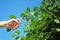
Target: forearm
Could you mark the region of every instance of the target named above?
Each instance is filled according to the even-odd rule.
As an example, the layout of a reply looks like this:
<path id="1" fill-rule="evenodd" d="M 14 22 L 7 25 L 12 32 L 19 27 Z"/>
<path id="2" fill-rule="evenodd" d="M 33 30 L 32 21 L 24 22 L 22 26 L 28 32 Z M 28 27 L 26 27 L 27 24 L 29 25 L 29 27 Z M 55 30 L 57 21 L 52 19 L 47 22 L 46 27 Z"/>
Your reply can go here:
<path id="1" fill-rule="evenodd" d="M 0 28 L 3 27 L 4 27 L 10 22 L 13 20 L 16 20 L 14 19 L 10 19 L 12 20 L 4 21 L 0 21 Z"/>
<path id="2" fill-rule="evenodd" d="M 9 21 L 0 21 L 0 28 L 3 27 L 5 27 L 8 22 Z"/>

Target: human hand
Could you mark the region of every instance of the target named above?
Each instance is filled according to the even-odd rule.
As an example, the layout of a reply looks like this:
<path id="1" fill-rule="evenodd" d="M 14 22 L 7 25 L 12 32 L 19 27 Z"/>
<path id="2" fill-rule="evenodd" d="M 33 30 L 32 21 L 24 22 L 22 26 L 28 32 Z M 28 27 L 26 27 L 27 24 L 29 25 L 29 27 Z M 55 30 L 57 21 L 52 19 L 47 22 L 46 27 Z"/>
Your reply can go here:
<path id="1" fill-rule="evenodd" d="M 20 25 L 22 21 L 21 19 L 19 23 L 18 19 L 12 19 L 10 20 L 9 20 L 6 26 L 8 27 L 6 28 L 13 29 L 17 29 Z"/>

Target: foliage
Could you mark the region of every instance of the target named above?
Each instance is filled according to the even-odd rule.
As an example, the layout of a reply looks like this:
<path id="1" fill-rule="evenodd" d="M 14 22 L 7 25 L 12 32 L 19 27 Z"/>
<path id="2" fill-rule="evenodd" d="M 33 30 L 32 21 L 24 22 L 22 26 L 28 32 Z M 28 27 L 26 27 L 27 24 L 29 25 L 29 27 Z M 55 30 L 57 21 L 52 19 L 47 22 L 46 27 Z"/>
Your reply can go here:
<path id="1" fill-rule="evenodd" d="M 20 36 L 21 40 L 59 40 L 60 38 L 60 0 L 43 0 L 41 7 L 40 7 L 35 6 L 33 9 L 33 10 L 32 14 L 30 8 L 27 8 L 26 11 L 25 11 L 21 14 L 22 15 L 20 16 L 25 18 L 27 23 L 26 23 L 24 27 L 25 31 L 26 34 L 27 32 L 26 37 L 21 37 Z M 17 35 L 17 37 L 18 37 L 18 36 Z"/>

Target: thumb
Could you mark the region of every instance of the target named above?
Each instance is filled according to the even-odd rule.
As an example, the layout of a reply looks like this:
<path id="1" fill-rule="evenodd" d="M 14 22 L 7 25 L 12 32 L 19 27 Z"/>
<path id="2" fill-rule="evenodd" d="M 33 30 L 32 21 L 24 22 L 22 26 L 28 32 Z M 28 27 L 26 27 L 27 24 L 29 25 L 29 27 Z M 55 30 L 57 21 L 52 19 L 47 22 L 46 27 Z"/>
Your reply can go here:
<path id="1" fill-rule="evenodd" d="M 7 21 L 10 22 L 16 19 L 12 19 Z"/>

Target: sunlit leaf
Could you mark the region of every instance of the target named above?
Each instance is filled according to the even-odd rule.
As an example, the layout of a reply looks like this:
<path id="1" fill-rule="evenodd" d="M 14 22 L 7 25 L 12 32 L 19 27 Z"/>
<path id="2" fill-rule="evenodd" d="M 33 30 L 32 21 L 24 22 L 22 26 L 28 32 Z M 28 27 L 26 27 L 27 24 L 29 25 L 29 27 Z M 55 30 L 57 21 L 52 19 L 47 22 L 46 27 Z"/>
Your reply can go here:
<path id="1" fill-rule="evenodd" d="M 21 39 L 24 39 L 24 36 L 20 36 Z"/>
<path id="2" fill-rule="evenodd" d="M 50 7 L 47 9 L 52 10 L 53 10 L 53 7 Z"/>
<path id="3" fill-rule="evenodd" d="M 58 19 L 54 19 L 54 22 L 59 23 L 59 20 Z"/>
<path id="4" fill-rule="evenodd" d="M 41 16 L 41 18 L 43 18 L 47 15 L 43 12 Z"/>
<path id="5" fill-rule="evenodd" d="M 60 28 L 56 28 L 56 29 L 59 33 L 60 29 Z"/>
<path id="6" fill-rule="evenodd" d="M 16 19 L 16 16 L 14 15 L 10 15 L 10 17 L 8 18 L 15 19 Z"/>
<path id="7" fill-rule="evenodd" d="M 54 10 L 54 12 L 58 12 L 58 10 Z"/>
<path id="8" fill-rule="evenodd" d="M 34 11 L 40 10 L 39 9 L 36 5 L 34 8 Z"/>
<path id="9" fill-rule="evenodd" d="M 16 37 L 16 35 L 14 34 L 12 34 L 12 38 Z"/>
<path id="10" fill-rule="evenodd" d="M 18 30 L 15 31 L 17 32 L 15 33 L 20 34 L 20 31 Z"/>

